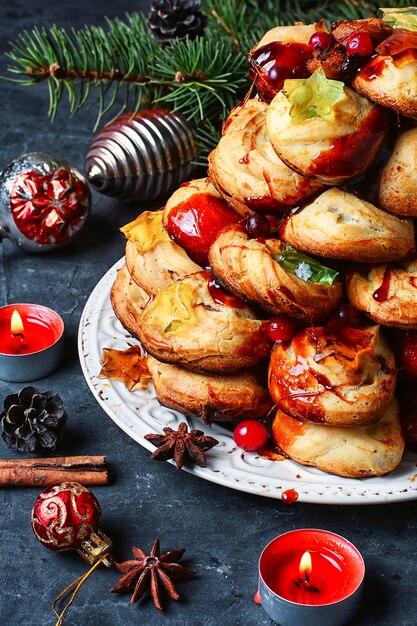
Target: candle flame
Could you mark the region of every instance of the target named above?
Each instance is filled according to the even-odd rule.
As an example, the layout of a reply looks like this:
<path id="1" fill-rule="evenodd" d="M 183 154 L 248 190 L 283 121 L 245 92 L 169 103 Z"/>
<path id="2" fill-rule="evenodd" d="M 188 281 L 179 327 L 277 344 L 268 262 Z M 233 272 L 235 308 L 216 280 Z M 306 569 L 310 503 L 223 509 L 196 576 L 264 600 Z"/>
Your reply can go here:
<path id="1" fill-rule="evenodd" d="M 300 562 L 299 568 L 300 574 L 304 578 L 309 579 L 312 569 L 312 561 L 310 552 L 306 551 L 302 556 Z"/>
<path id="2" fill-rule="evenodd" d="M 22 319 L 18 311 L 17 310 L 13 310 L 11 321 L 11 333 L 14 335 L 23 335 L 24 331 L 24 327 Z"/>

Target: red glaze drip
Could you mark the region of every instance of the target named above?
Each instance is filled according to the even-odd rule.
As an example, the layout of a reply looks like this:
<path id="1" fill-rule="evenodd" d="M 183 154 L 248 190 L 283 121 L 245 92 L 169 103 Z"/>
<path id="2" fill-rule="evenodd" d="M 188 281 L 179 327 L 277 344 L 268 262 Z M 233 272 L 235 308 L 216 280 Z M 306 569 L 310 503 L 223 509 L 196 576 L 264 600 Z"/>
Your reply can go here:
<path id="1" fill-rule="evenodd" d="M 319 398 L 325 390 L 309 391 L 316 388 L 315 381 L 306 360 L 305 332 L 301 331 L 293 337 L 292 342 L 293 349 L 297 357 L 296 364 L 284 364 L 276 357 L 277 349 L 272 351 L 270 370 L 270 391 L 273 398 L 277 403 L 280 409 L 287 413 L 291 412 L 292 416 L 302 420 L 306 420 L 320 423 L 324 421 L 324 411 Z M 278 398 L 274 395 L 273 388 L 278 390 Z"/>
<path id="2" fill-rule="evenodd" d="M 393 31 L 393 34 L 377 46 L 376 51 L 381 54 L 389 55 L 393 56 L 412 49 L 417 49 L 417 33 L 409 30 L 400 28 Z"/>
<path id="3" fill-rule="evenodd" d="M 358 329 L 349 327 L 337 321 L 331 321 L 324 327 L 312 327 L 299 332 L 292 338 L 292 346 L 297 358 L 295 363 L 283 363 L 279 356 L 280 347 L 274 349 L 271 356 L 269 388 L 272 396 L 281 410 L 299 420 L 321 423 L 325 421 L 325 412 L 320 399 L 324 393 L 331 392 L 345 402 L 349 402 L 342 394 L 340 386 L 332 384 L 327 377 L 309 366 L 309 355 L 308 343 L 313 344 L 316 352 L 314 360 L 318 362 L 327 356 L 334 354 L 349 361 L 354 359 L 358 350 L 366 349 L 372 337 L 372 334 Z"/>
<path id="4" fill-rule="evenodd" d="M 371 81 L 381 76 L 386 66 L 388 59 L 387 57 L 382 57 L 378 55 L 372 58 L 370 62 L 361 69 L 360 73 L 360 77 L 367 81 Z"/>
<path id="5" fill-rule="evenodd" d="M 278 286 L 277 289 L 282 294 L 289 299 L 292 300 L 294 299 L 293 296 L 292 292 L 286 287 L 284 286 Z"/>
<path id="6" fill-rule="evenodd" d="M 390 287 L 391 275 L 391 269 L 389 265 L 385 269 L 382 282 L 379 288 L 376 289 L 373 293 L 373 297 L 377 302 L 381 303 L 385 302 L 388 298 L 389 291 Z"/>
<path id="7" fill-rule="evenodd" d="M 179 204 L 169 212 L 167 222 L 167 230 L 170 237 L 177 243 L 186 250 L 190 257 L 200 265 L 204 266 L 208 265 L 208 251 L 221 229 L 230 224 L 238 222 L 241 218 L 236 212 L 229 208 L 225 201 L 208 193 L 195 193 Z"/>
<path id="8" fill-rule="evenodd" d="M 249 162 L 249 155 L 247 152 L 240 160 L 239 158 L 239 163 L 242 164 L 248 164 Z"/>
<path id="9" fill-rule="evenodd" d="M 232 116 L 228 116 L 230 117 L 222 124 L 222 136 L 225 135 L 229 127 L 233 120 Z"/>
<path id="10" fill-rule="evenodd" d="M 409 283 L 415 288 L 417 288 L 417 277 L 412 276 L 412 277 L 409 278 Z"/>
<path id="11" fill-rule="evenodd" d="M 187 187 L 191 184 L 189 183 L 191 182 L 187 181 L 182 183 L 181 182 L 180 187 Z"/>
<path id="12" fill-rule="evenodd" d="M 288 505 L 292 504 L 298 500 L 298 492 L 293 489 L 290 489 L 283 492 L 281 497 L 283 502 Z"/>
<path id="13" fill-rule="evenodd" d="M 261 599 L 259 591 L 257 591 L 254 596 L 254 600 L 256 604 L 261 605 Z"/>
<path id="14" fill-rule="evenodd" d="M 309 368 L 311 373 L 320 385 L 323 386 L 326 391 L 330 391 L 334 393 L 340 397 L 344 397 L 338 392 L 338 388 L 337 385 L 333 385 L 326 376 Z"/>
<path id="15" fill-rule="evenodd" d="M 348 326 L 340 320 L 335 319 L 328 322 L 326 326 L 322 327 L 311 327 L 306 329 L 306 333 L 314 340 L 317 357 L 328 345 L 338 344 L 339 349 L 338 352 L 343 353 L 345 357 L 349 359 L 354 358 L 356 352 L 367 348 L 372 338 L 372 333 Z"/>
<path id="16" fill-rule="evenodd" d="M 232 295 L 227 292 L 214 281 L 214 279 L 209 272 L 207 272 L 208 278 L 208 290 L 211 296 L 216 303 L 234 308 L 242 309 L 246 307 L 246 303 L 240 298 L 236 296 Z"/>
<path id="17" fill-rule="evenodd" d="M 282 67 L 289 69 L 292 78 L 305 78 L 309 76 L 306 64 L 311 54 L 308 46 L 300 43 L 288 43 L 273 41 L 255 50 L 249 59 L 249 76 L 255 82 L 261 97 L 266 100 L 271 100 L 282 87 L 284 82 L 273 81 L 273 85 L 268 79 L 268 73 L 272 70 Z"/>
<path id="18" fill-rule="evenodd" d="M 260 456 L 269 460 L 276 461 L 282 461 L 288 458 L 283 452 L 276 444 L 272 438 L 269 438 L 264 446 L 257 451 Z"/>
<path id="19" fill-rule="evenodd" d="M 270 218 L 274 218 L 276 214 L 283 217 L 291 211 L 291 213 L 301 209 L 304 205 L 312 201 L 315 195 L 320 194 L 311 189 L 311 183 L 307 178 L 299 182 L 296 195 L 283 195 L 280 200 L 275 199 L 269 194 L 262 196 L 245 197 L 244 201 L 247 206 L 254 211 L 260 213 L 273 213 L 267 216 Z M 270 185 L 271 181 L 268 177 L 264 177 L 269 188 L 271 189 Z"/>
<path id="20" fill-rule="evenodd" d="M 417 57 L 417 50 L 408 48 L 401 50 L 398 47 L 398 52 L 389 57 L 389 53 L 382 53 L 373 57 L 368 64 L 363 67 L 359 72 L 360 78 L 369 81 L 374 80 L 382 75 L 389 61 L 392 60 L 396 67 L 400 67 L 405 66 L 416 61 Z M 417 33 L 413 33 L 411 34 L 416 35 Z"/>
<path id="21" fill-rule="evenodd" d="M 309 173 L 318 176 L 323 176 L 349 178 L 359 175 L 369 167 L 376 156 L 389 130 L 389 113 L 385 110 L 374 107 L 363 121 L 358 130 L 355 132 L 335 139 L 331 148 L 319 154 L 310 164 Z"/>
<path id="22" fill-rule="evenodd" d="M 222 135 L 226 134 L 227 131 L 234 118 L 234 113 L 243 106 L 244 106 L 245 102 L 246 101 L 242 101 L 233 107 L 233 108 L 230 112 L 228 119 L 223 123 L 222 128 Z"/>

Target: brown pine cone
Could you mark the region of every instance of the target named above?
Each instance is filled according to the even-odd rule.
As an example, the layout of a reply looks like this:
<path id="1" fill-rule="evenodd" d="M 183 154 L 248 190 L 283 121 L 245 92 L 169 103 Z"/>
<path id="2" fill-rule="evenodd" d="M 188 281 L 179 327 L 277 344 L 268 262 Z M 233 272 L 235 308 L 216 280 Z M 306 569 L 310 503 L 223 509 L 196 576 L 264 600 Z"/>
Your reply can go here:
<path id="1" fill-rule="evenodd" d="M 55 450 L 57 442 L 67 418 L 67 413 L 64 409 L 62 401 L 58 394 L 54 394 L 49 391 L 42 393 L 32 386 L 26 386 L 16 394 L 11 394 L 4 399 L 4 409 L 0 416 L 0 423 L 3 430 L 2 437 L 8 447 L 17 449 L 22 452 L 47 452 Z"/>
<path id="2" fill-rule="evenodd" d="M 155 39 L 160 43 L 169 43 L 175 39 L 183 39 L 187 36 L 191 39 L 203 35 L 205 27 L 207 23 L 207 17 L 200 11 L 201 5 L 201 0 L 154 0 L 151 5 L 151 12 L 149 18 L 148 24 Z"/>

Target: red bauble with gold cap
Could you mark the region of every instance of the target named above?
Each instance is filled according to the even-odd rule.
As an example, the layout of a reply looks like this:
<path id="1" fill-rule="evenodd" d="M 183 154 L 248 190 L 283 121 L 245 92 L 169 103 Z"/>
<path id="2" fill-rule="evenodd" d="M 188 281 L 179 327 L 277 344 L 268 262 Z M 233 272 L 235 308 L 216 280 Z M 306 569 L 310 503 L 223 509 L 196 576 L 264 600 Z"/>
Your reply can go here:
<path id="1" fill-rule="evenodd" d="M 97 532 L 101 519 L 101 510 L 98 500 L 90 490 L 76 482 L 65 482 L 46 489 L 40 493 L 35 502 L 32 511 L 32 528 L 37 539 L 46 547 L 55 551 L 68 551 L 77 550 L 83 541 L 93 533 Z"/>

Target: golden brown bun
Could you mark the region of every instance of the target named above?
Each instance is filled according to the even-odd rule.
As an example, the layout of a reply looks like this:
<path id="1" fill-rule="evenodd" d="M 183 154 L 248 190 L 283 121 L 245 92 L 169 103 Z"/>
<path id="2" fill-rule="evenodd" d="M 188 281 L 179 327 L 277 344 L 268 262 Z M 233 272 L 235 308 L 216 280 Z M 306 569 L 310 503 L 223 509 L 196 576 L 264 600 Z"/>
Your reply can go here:
<path id="1" fill-rule="evenodd" d="M 193 370 L 212 372 L 229 372 L 250 367 L 266 357 L 270 349 L 264 328 L 265 323 L 257 319 L 252 311 L 241 301 L 237 302 L 234 296 L 229 296 L 231 305 L 224 304 L 213 299 L 209 289 L 209 283 L 212 279 L 210 272 L 198 272 L 182 279 L 164 289 L 160 290 L 153 300 L 149 302 L 142 313 L 139 334 L 139 338 L 147 351 L 161 361 L 181 364 Z"/>
<path id="2" fill-rule="evenodd" d="M 381 476 L 393 470 L 401 461 L 404 448 L 404 439 L 399 418 L 398 402 L 394 399 L 381 419 L 375 425 L 353 428 L 344 428 L 299 422 L 278 409 L 272 424 L 272 436 L 275 442 L 290 458 L 299 463 L 315 467 L 329 473 L 355 478 L 370 476 Z"/>
<path id="3" fill-rule="evenodd" d="M 417 260 L 415 256 L 412 260 L 405 260 L 392 266 L 386 265 L 377 265 L 362 269 L 358 268 L 350 273 L 347 282 L 347 291 L 349 300 L 356 308 L 365 312 L 372 320 L 383 325 L 408 330 L 417 329 Z"/>
<path id="4" fill-rule="evenodd" d="M 297 419 L 337 426 L 363 426 L 377 422 L 387 409 L 393 397 L 396 380 L 396 374 L 394 357 L 377 326 L 368 327 L 364 331 L 330 324 L 325 327 L 310 328 L 299 331 L 288 344 L 276 345 L 272 351 L 269 372 L 269 390 L 274 401 L 281 410 Z"/>
<path id="5" fill-rule="evenodd" d="M 285 270 L 276 259 L 286 245 L 276 239 L 257 240 L 248 238 L 243 225 L 231 225 L 223 229 L 210 249 L 209 258 L 212 270 L 218 278 L 232 293 L 257 304 L 274 314 L 284 314 L 308 321 L 324 319 L 340 300 L 342 296 L 342 283 L 337 279 L 330 287 L 303 280 Z"/>
<path id="6" fill-rule="evenodd" d="M 390 158 L 382 170 L 379 183 L 378 204 L 384 209 L 396 215 L 408 217 L 417 217 L 417 128 L 414 128 L 401 134 L 396 142 Z"/>
<path id="7" fill-rule="evenodd" d="M 311 203 L 290 217 L 285 227 L 282 238 L 291 245 L 298 249 L 327 258 L 365 262 L 387 262 L 401 259 L 409 255 L 415 247 L 414 236 L 414 227 L 412 221 L 400 219 L 347 192 L 337 188 L 332 188 L 323 193 Z"/>
<path id="8" fill-rule="evenodd" d="M 391 109 L 407 117 L 417 119 L 417 58 L 414 50 L 407 50 L 395 58 L 384 55 L 377 55 L 358 73 L 352 82 L 353 87 L 360 93 L 378 104 Z"/>
<path id="9" fill-rule="evenodd" d="M 187 415 L 195 415 L 200 417 L 209 424 L 213 420 L 229 421 L 261 418 L 266 415 L 273 405 L 267 388 L 261 385 L 254 373 L 249 370 L 231 374 L 204 374 L 193 372 L 177 365 L 162 363 L 149 355 L 147 362 L 152 378 L 158 400 L 163 405 L 181 412 Z"/>
<path id="10" fill-rule="evenodd" d="M 266 32 L 262 38 L 255 46 L 252 50 L 251 53 L 263 46 L 273 42 L 298 43 L 308 45 L 310 39 L 313 34 L 318 31 L 326 30 L 326 28 L 320 23 L 307 24 L 309 25 L 300 24 L 285 26 L 278 26 L 273 28 Z"/>
<path id="11" fill-rule="evenodd" d="M 303 178 L 284 164 L 274 151 L 267 135 L 265 122 L 268 105 L 256 98 L 247 101 L 244 105 L 234 109 L 224 126 L 223 135 L 217 147 L 209 156 L 209 176 L 226 201 L 239 213 L 244 216 L 248 214 L 249 210 L 273 213 L 281 212 L 286 208 L 296 205 L 303 199 L 322 189 L 323 185 L 311 179 Z"/>
<path id="12" fill-rule="evenodd" d="M 126 244 L 126 263 L 133 280 L 148 293 L 155 295 L 161 288 L 165 287 L 186 275 L 201 270 L 199 266 L 191 260 L 183 249 L 170 239 L 162 224 L 163 210 L 152 212 L 148 211 L 141 214 L 138 218 L 121 229 L 128 240 Z"/>
<path id="13" fill-rule="evenodd" d="M 346 86 L 344 89 L 345 97 L 334 106 L 334 119 L 330 121 L 317 117 L 312 117 L 296 124 L 290 114 L 291 103 L 282 90 L 275 96 L 268 108 L 266 119 L 267 132 L 272 145 L 279 157 L 291 168 L 303 176 L 311 176 L 326 184 L 336 185 L 360 174 L 370 166 L 389 131 L 387 114 Z M 358 133 L 364 135 L 358 148 Z"/>
<path id="14" fill-rule="evenodd" d="M 149 299 L 149 295 L 134 282 L 127 269 L 126 265 L 123 265 L 118 271 L 110 292 L 110 297 L 113 310 L 116 316 L 125 328 L 133 335 L 137 337 L 141 314 L 143 308 Z"/>
<path id="15" fill-rule="evenodd" d="M 198 193 L 209 194 L 219 199 L 223 198 L 208 178 L 193 179 L 187 183 L 183 183 L 169 198 L 166 203 L 163 213 L 163 224 L 166 229 L 167 227 L 169 213 L 181 203 L 187 200 L 191 196 Z"/>

